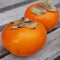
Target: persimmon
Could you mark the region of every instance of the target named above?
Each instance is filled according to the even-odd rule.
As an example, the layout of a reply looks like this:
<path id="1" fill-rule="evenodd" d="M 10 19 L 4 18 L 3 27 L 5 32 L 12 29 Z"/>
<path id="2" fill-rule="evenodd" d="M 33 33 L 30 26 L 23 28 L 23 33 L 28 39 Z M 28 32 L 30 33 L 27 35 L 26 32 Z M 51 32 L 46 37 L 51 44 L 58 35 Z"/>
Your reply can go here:
<path id="1" fill-rule="evenodd" d="M 3 30 L 2 35 L 2 41 L 5 48 L 13 54 L 19 56 L 29 56 L 35 53 L 41 49 L 44 45 L 46 41 L 46 34 L 47 34 L 45 29 L 43 25 L 40 23 L 33 22 L 28 20 L 30 19 L 20 19 L 22 20 L 17 20 L 8 24 Z"/>
<path id="2" fill-rule="evenodd" d="M 58 9 L 49 1 L 51 0 L 46 0 L 46 2 L 38 2 L 31 5 L 27 8 L 24 15 L 25 17 L 30 19 L 31 20 L 39 22 L 43 24 L 47 30 L 48 31 L 52 30 L 56 25 L 58 21 L 59 15 Z"/>

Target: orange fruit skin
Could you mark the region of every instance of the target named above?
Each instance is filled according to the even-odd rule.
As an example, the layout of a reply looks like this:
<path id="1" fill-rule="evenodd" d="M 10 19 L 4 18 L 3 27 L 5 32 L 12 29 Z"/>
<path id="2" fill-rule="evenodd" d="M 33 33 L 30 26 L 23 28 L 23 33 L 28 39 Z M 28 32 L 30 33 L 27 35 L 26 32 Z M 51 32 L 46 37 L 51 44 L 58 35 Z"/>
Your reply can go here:
<path id="1" fill-rule="evenodd" d="M 55 12 L 51 12 L 47 11 L 46 13 L 42 14 L 39 16 L 38 16 L 31 12 L 31 10 L 32 8 L 38 6 L 36 5 L 42 4 L 42 2 L 38 2 L 38 3 L 33 4 L 29 6 L 26 10 L 24 15 L 25 17 L 30 19 L 31 20 L 36 21 L 42 23 L 45 27 L 47 31 L 49 31 L 53 29 L 56 25 L 58 21 L 59 17 L 59 13 L 58 10 Z"/>
<path id="2" fill-rule="evenodd" d="M 22 28 L 11 29 L 11 27 L 15 24 L 11 23 L 7 25 L 4 29 L 2 33 L 2 41 L 5 48 L 13 54 L 19 56 L 29 56 L 35 53 L 41 49 L 44 45 L 46 41 L 46 36 L 47 34 L 45 29 L 43 25 L 39 23 L 36 28 L 36 29 Z"/>

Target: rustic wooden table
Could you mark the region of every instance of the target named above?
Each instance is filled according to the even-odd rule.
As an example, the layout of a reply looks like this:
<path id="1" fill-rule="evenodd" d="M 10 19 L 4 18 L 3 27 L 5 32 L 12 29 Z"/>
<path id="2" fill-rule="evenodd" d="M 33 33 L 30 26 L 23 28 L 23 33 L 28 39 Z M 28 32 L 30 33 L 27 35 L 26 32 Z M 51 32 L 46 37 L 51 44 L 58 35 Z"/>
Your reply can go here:
<path id="1" fill-rule="evenodd" d="M 42 0 L 0 0 L 0 60 L 53 60 L 57 57 L 60 56 L 60 19 L 57 25 L 53 30 L 48 33 L 47 37 L 47 41 L 43 49 L 34 55 L 33 55 L 29 57 L 19 57 L 12 54 L 6 50 L 3 46 L 1 38 L 2 28 L 3 30 L 4 26 L 7 26 L 5 25 L 12 21 L 16 19 L 18 19 L 23 16 L 23 14 L 26 9 L 30 4 L 35 3 L 40 1 L 44 1 Z M 59 10 L 60 12 L 60 0 L 52 0 L 53 4 L 57 5 L 56 6 Z"/>

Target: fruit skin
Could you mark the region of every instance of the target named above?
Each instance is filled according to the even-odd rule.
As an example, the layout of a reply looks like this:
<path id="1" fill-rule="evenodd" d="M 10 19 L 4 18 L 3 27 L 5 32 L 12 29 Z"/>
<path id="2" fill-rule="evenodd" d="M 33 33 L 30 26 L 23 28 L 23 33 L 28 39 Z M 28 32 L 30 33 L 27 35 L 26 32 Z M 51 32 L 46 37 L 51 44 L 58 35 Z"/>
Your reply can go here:
<path id="1" fill-rule="evenodd" d="M 13 54 L 19 56 L 29 56 L 35 53 L 41 49 L 44 45 L 46 41 L 46 36 L 47 34 L 45 29 L 43 25 L 39 23 L 35 29 L 24 28 L 20 28 L 12 29 L 10 28 L 15 24 L 11 23 L 7 25 L 4 29 L 2 33 L 2 41 L 5 48 Z"/>
<path id="2" fill-rule="evenodd" d="M 36 5 L 42 4 L 42 2 L 38 2 L 38 3 L 33 4 L 26 9 L 28 10 L 26 10 L 24 15 L 25 17 L 31 19 L 29 20 L 33 20 L 39 22 L 43 24 L 47 30 L 48 31 L 52 30 L 56 25 L 58 21 L 59 17 L 59 13 L 58 10 L 56 12 L 52 12 L 48 11 L 46 13 L 39 16 L 38 16 L 31 12 L 31 10 L 32 8 L 38 6 Z"/>

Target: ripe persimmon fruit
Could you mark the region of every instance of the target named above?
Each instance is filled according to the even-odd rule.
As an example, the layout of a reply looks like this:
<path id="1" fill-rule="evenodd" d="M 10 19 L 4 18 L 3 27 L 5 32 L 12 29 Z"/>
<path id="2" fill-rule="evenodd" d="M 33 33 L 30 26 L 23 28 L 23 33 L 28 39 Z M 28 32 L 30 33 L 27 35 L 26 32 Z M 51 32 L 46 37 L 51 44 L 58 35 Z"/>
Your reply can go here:
<path id="1" fill-rule="evenodd" d="M 43 24 L 47 30 L 48 31 L 52 30 L 56 25 L 58 21 L 59 15 L 58 9 L 49 1 L 51 0 L 46 0 L 46 2 L 42 3 L 44 2 L 38 2 L 29 6 L 26 10 L 24 15 L 25 17 L 30 19 L 31 20 L 39 22 Z"/>
<path id="2" fill-rule="evenodd" d="M 23 19 L 19 21 L 21 22 L 20 24 L 18 20 L 10 23 L 3 29 L 2 34 L 2 41 L 5 48 L 13 54 L 19 56 L 29 56 L 35 53 L 41 49 L 44 45 L 46 41 L 46 33 L 47 35 L 46 31 L 44 27 L 41 23 L 37 23 L 27 20 L 29 19 L 23 20 Z M 18 23 L 19 23 L 19 24 L 18 25 Z"/>

